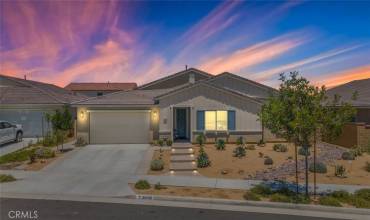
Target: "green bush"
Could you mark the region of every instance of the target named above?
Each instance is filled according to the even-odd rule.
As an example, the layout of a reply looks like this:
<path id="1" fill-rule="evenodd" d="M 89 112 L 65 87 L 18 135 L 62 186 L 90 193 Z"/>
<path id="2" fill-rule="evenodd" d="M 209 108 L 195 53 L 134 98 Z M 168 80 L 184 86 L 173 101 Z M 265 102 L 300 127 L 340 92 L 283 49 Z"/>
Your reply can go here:
<path id="1" fill-rule="evenodd" d="M 163 139 L 159 139 L 158 141 L 158 145 L 161 147 L 165 146 L 164 145 L 164 140 Z"/>
<path id="2" fill-rule="evenodd" d="M 344 166 L 342 165 L 336 165 L 335 168 L 335 176 L 340 177 L 344 177 L 346 172 L 346 170 Z"/>
<path id="3" fill-rule="evenodd" d="M 257 145 L 261 147 L 264 147 L 265 145 L 265 141 L 264 143 L 263 139 L 260 139 L 260 140 Z"/>
<path id="4" fill-rule="evenodd" d="M 287 203 L 288 202 L 292 202 L 292 198 L 291 198 L 288 196 L 282 194 L 276 193 L 274 194 L 270 197 L 270 201 L 275 202 L 283 202 Z"/>
<path id="5" fill-rule="evenodd" d="M 162 159 L 155 159 L 151 161 L 151 170 L 155 171 L 159 171 L 164 169 L 164 163 Z"/>
<path id="6" fill-rule="evenodd" d="M 17 179 L 15 178 L 11 175 L 4 174 L 0 174 L 0 183 L 9 182 L 15 181 Z"/>
<path id="7" fill-rule="evenodd" d="M 342 155 L 342 159 L 345 160 L 354 160 L 355 158 L 355 154 L 354 156 L 353 152 L 343 152 Z"/>
<path id="8" fill-rule="evenodd" d="M 51 132 L 47 132 L 44 138 L 43 139 L 42 144 L 43 142 L 43 146 L 48 147 L 56 146 L 57 144 L 57 139 L 56 135 L 52 134 Z"/>
<path id="9" fill-rule="evenodd" d="M 277 152 L 287 152 L 288 150 L 287 146 L 283 144 L 274 144 L 273 146 L 273 150 Z"/>
<path id="10" fill-rule="evenodd" d="M 261 200 L 259 195 L 256 194 L 250 191 L 247 191 L 243 196 L 245 200 L 258 201 L 260 201 Z"/>
<path id="11" fill-rule="evenodd" d="M 237 137 L 236 144 L 236 145 L 240 146 L 244 146 L 245 142 L 244 143 L 244 139 L 241 135 L 238 139 Z"/>
<path id="12" fill-rule="evenodd" d="M 236 157 L 241 158 L 245 156 L 246 154 L 246 150 L 244 146 L 240 145 L 236 147 L 233 151 L 233 156 Z"/>
<path id="13" fill-rule="evenodd" d="M 368 201 L 362 198 L 354 197 L 352 200 L 351 204 L 357 208 L 370 208 L 370 201 Z"/>
<path id="14" fill-rule="evenodd" d="M 367 172 L 370 172 L 370 163 L 368 162 L 366 162 L 365 169 Z"/>
<path id="15" fill-rule="evenodd" d="M 215 145 L 217 150 L 225 150 L 225 140 L 221 139 L 218 139 L 216 143 L 216 145 Z"/>
<path id="16" fill-rule="evenodd" d="M 339 200 L 331 196 L 324 196 L 319 198 L 319 203 L 320 205 L 329 206 L 341 207 L 342 206 Z"/>
<path id="17" fill-rule="evenodd" d="M 150 189 L 150 183 L 149 185 L 148 181 L 144 180 L 138 180 L 135 184 L 135 188 L 141 190 L 146 189 Z"/>
<path id="18" fill-rule="evenodd" d="M 173 142 L 171 139 L 167 139 L 166 142 L 167 147 L 168 146 L 172 146 Z"/>
<path id="19" fill-rule="evenodd" d="M 269 158 L 265 158 L 264 163 L 264 165 L 272 165 L 273 163 L 273 162 L 272 158 L 268 157 Z"/>
<path id="20" fill-rule="evenodd" d="M 249 150 L 255 150 L 255 148 L 256 150 L 255 145 L 251 144 L 247 144 L 249 145 L 246 145 L 246 149 Z"/>
<path id="21" fill-rule="evenodd" d="M 250 189 L 250 192 L 263 196 L 268 196 L 272 194 L 273 193 L 270 187 L 267 186 L 262 184 L 260 184 L 255 186 Z"/>
<path id="22" fill-rule="evenodd" d="M 355 197 L 364 199 L 365 200 L 370 202 L 370 189 L 359 189 L 361 190 L 357 190 L 354 194 Z"/>
<path id="23" fill-rule="evenodd" d="M 205 142 L 205 138 L 204 134 L 199 134 L 196 138 L 196 142 L 199 146 L 203 146 Z"/>
<path id="24" fill-rule="evenodd" d="M 310 152 L 308 148 L 300 147 L 298 151 L 298 154 L 304 156 L 310 156 Z"/>
<path id="25" fill-rule="evenodd" d="M 311 163 L 309 166 L 309 171 L 313 173 L 327 173 L 327 168 L 325 164 L 320 162 L 316 163 L 316 172 L 315 169 L 314 163 Z"/>
<path id="26" fill-rule="evenodd" d="M 202 168 L 210 166 L 210 162 L 211 163 L 207 154 L 204 150 L 202 146 L 201 146 L 199 150 L 199 154 L 197 158 L 197 166 L 198 168 Z"/>
<path id="27" fill-rule="evenodd" d="M 342 190 L 336 190 L 338 191 L 334 191 L 329 195 L 332 197 L 340 201 L 341 202 L 347 203 L 351 202 L 352 196 L 349 192 Z"/>

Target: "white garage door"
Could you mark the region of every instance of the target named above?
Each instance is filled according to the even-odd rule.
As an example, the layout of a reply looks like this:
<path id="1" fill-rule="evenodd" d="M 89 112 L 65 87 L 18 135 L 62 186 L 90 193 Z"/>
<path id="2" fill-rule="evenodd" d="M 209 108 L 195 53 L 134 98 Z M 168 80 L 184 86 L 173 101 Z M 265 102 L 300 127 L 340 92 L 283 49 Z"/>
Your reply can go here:
<path id="1" fill-rule="evenodd" d="M 149 143 L 150 127 L 150 112 L 142 110 L 133 110 L 131 111 L 96 111 L 90 112 L 90 142 L 93 144 L 108 144 L 131 143 Z"/>

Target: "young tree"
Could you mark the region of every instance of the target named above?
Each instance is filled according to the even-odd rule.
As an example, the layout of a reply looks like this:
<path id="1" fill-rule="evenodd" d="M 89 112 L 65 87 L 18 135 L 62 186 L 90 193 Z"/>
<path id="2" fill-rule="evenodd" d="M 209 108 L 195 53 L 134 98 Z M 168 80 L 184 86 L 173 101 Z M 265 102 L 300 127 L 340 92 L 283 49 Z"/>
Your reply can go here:
<path id="1" fill-rule="evenodd" d="M 296 177 L 296 191 L 298 194 L 298 169 L 297 146 L 301 146 L 307 150 L 314 144 L 315 149 L 314 164 L 316 161 L 316 136 L 319 129 L 325 135 L 333 137 L 339 135 L 343 125 L 350 120 L 350 116 L 353 115 L 354 109 L 348 104 L 340 105 L 328 105 L 326 94 L 325 87 L 320 88 L 310 85 L 309 81 L 302 77 L 298 77 L 298 72 L 291 72 L 288 79 L 284 74 L 280 75 L 281 84 L 277 94 L 273 94 L 262 107 L 260 118 L 264 127 L 270 129 L 272 133 L 284 138 L 288 141 L 293 143 L 295 147 Z M 306 195 L 308 195 L 308 157 L 307 153 L 305 157 L 306 191 Z"/>
<path id="2" fill-rule="evenodd" d="M 64 138 L 69 130 L 73 128 L 73 123 L 72 116 L 67 105 L 66 104 L 61 112 L 58 108 L 55 112 L 56 113 L 46 116 L 49 118 L 52 125 L 54 135 L 57 137 L 57 144 L 61 143 L 62 147 L 62 152 L 63 150 Z"/>

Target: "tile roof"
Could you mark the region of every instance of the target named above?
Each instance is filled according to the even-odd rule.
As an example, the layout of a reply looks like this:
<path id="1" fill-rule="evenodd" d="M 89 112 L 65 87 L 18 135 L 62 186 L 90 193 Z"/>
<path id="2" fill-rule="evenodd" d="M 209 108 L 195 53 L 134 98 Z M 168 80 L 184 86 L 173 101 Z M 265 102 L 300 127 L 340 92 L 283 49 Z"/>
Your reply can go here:
<path id="1" fill-rule="evenodd" d="M 86 99 L 86 96 L 80 95 L 74 95 L 72 92 L 52 84 L 43 83 L 35 81 L 22 79 L 3 75 L 0 75 L 0 103 L 3 104 L 68 104 L 68 103 L 84 99 Z M 13 83 L 14 84 L 7 84 L 6 80 Z"/>
<path id="2" fill-rule="evenodd" d="M 73 91 L 123 91 L 135 89 L 137 86 L 137 84 L 132 82 L 126 83 L 114 83 L 109 82 L 105 83 L 71 83 L 64 87 L 66 89 Z"/>
<path id="3" fill-rule="evenodd" d="M 333 98 L 335 94 L 340 95 L 341 97 L 341 101 L 349 102 L 350 103 L 354 106 L 359 107 L 370 107 L 370 78 L 367 79 L 359 80 L 352 81 L 348 83 L 337 86 L 330 89 L 328 89 L 327 94 L 329 98 Z M 356 100 L 352 100 L 352 96 L 355 91 L 357 91 L 358 95 Z"/>

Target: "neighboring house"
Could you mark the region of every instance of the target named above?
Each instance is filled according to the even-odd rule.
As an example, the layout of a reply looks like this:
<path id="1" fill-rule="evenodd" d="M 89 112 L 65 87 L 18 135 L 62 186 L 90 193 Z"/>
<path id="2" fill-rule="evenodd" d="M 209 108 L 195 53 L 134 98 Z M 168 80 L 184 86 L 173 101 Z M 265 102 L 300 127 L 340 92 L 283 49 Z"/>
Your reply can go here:
<path id="1" fill-rule="evenodd" d="M 50 125 L 46 122 L 45 113 L 51 113 L 69 103 L 87 98 L 86 96 L 78 95 L 79 96 L 74 95 L 69 91 L 51 84 L 49 84 L 2 75 L 0 75 L 0 120 L 5 120 L 17 124 L 23 125 L 24 137 L 41 137 L 50 129 Z M 75 116 L 75 109 L 71 109 L 74 116 Z"/>
<path id="2" fill-rule="evenodd" d="M 137 85 L 136 83 L 114 83 L 109 82 L 105 83 L 71 83 L 66 86 L 65 89 L 72 91 L 76 94 L 78 93 L 91 97 L 100 96 L 111 93 L 121 91 L 126 91 L 134 89 L 138 86 Z"/>
<path id="3" fill-rule="evenodd" d="M 367 79 L 357 80 L 328 89 L 327 94 L 331 100 L 335 94 L 340 96 L 342 101 L 347 102 L 351 104 L 355 107 L 357 112 L 352 124 L 351 122 L 344 126 L 341 136 L 332 142 L 332 143 L 351 148 L 358 146 L 364 146 L 370 143 L 370 78 Z M 355 93 L 358 95 L 354 101 L 353 99 L 353 94 Z"/>
<path id="4" fill-rule="evenodd" d="M 225 138 L 230 141 L 234 141 L 241 136 L 248 142 L 257 142 L 263 138 L 267 141 L 276 139 L 271 133 L 263 129 L 258 118 L 258 114 L 265 99 L 276 90 L 269 87 L 230 73 L 223 73 L 216 76 L 191 68 L 141 86 L 131 91 L 118 92 L 73 103 L 72 105 L 78 108 L 77 113 L 77 135 L 92 144 L 125 143 L 148 143 L 153 140 L 161 138 L 168 138 L 177 141 L 195 141 L 196 136 L 201 133 L 205 134 L 208 141 L 213 141 L 217 138 Z"/>

